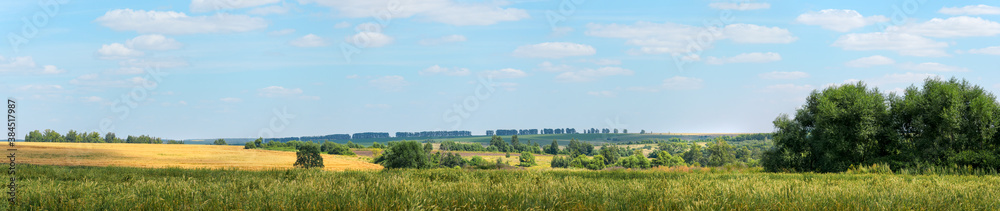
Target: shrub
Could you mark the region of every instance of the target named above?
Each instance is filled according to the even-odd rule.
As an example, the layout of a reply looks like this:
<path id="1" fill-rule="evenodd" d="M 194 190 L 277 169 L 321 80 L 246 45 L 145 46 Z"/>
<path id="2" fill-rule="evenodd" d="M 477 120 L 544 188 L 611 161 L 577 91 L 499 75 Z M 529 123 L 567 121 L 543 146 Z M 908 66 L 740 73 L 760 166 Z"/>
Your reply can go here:
<path id="1" fill-rule="evenodd" d="M 376 158 L 374 162 L 390 169 L 397 168 L 414 168 L 423 169 L 431 167 L 430 158 L 421 145 L 421 144 L 415 141 L 404 141 L 402 142 L 397 142 L 392 144 L 393 146 L 386 150 L 383 155 Z"/>
<path id="2" fill-rule="evenodd" d="M 519 166 L 526 167 L 534 166 L 536 165 L 535 158 L 530 152 L 525 151 L 524 150 L 519 157 L 519 162 L 520 160 Z"/>
<path id="3" fill-rule="evenodd" d="M 573 161 L 567 157 L 559 156 L 554 156 L 551 162 L 551 167 L 554 168 L 567 168 L 570 166 L 570 162 Z"/>
<path id="4" fill-rule="evenodd" d="M 214 141 L 213 144 L 216 145 L 227 145 L 227 144 L 224 139 L 218 139 Z"/>
<path id="5" fill-rule="evenodd" d="M 256 144 L 255 146 L 254 142 L 246 142 L 245 144 L 245 148 L 243 149 L 252 149 L 256 148 Z"/>

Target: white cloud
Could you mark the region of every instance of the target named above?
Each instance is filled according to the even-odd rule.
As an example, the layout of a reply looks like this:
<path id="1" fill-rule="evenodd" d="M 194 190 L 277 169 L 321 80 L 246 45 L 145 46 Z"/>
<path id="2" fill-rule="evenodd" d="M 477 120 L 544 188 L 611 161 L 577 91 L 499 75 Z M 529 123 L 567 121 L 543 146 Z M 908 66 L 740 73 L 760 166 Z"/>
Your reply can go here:
<path id="1" fill-rule="evenodd" d="M 394 38 L 384 34 L 377 32 L 366 32 L 362 31 L 352 36 L 345 38 L 345 41 L 363 47 L 381 47 L 390 44 L 394 41 Z"/>
<path id="2" fill-rule="evenodd" d="M 880 78 L 873 81 L 873 84 L 879 85 L 883 84 L 900 83 L 908 83 L 910 84 L 923 82 L 925 79 L 937 77 L 937 74 L 921 73 L 915 73 L 910 72 L 902 74 L 888 74 Z"/>
<path id="3" fill-rule="evenodd" d="M 449 35 L 444 37 L 429 39 L 425 39 L 418 42 L 422 45 L 437 45 L 456 42 L 463 42 L 467 40 L 463 35 Z"/>
<path id="4" fill-rule="evenodd" d="M 117 9 L 108 12 L 102 16 L 97 18 L 95 21 L 106 27 L 120 31 L 135 31 L 139 33 L 174 34 L 221 33 L 243 32 L 266 28 L 268 24 L 264 19 L 252 17 L 244 15 L 235 15 L 224 13 L 220 13 L 208 16 L 188 16 L 183 13 L 170 11 L 166 12 L 124 9 Z"/>
<path id="5" fill-rule="evenodd" d="M 663 81 L 662 88 L 670 90 L 689 90 L 698 89 L 702 88 L 703 84 L 703 80 L 701 79 L 688 77 L 678 76 L 668 78 Z"/>
<path id="6" fill-rule="evenodd" d="M 587 69 L 579 71 L 565 72 L 557 75 L 555 79 L 562 82 L 588 82 L 596 80 L 603 77 L 614 76 L 629 76 L 634 74 L 634 71 L 618 67 L 602 67 L 597 69 Z"/>
<path id="7" fill-rule="evenodd" d="M 527 74 L 523 71 L 515 69 L 509 68 L 505 68 L 505 69 L 490 71 L 484 71 L 482 74 L 485 76 L 500 79 L 515 78 L 519 78 L 527 76 Z"/>
<path id="8" fill-rule="evenodd" d="M 421 75 L 436 75 L 441 74 L 439 75 L 458 76 L 465 76 L 470 74 L 469 69 L 465 68 L 445 68 L 438 65 L 434 65 L 423 70 L 418 73 Z"/>
<path id="9" fill-rule="evenodd" d="M 288 42 L 290 45 L 298 47 L 319 47 L 328 45 L 328 42 L 324 39 L 323 38 L 313 34 L 308 34 L 304 36 L 293 40 Z"/>
<path id="10" fill-rule="evenodd" d="M 931 37 L 945 38 L 956 37 L 967 37 L 994 36 L 1000 33 L 1000 23 L 987 20 L 977 17 L 960 16 L 946 19 L 935 18 L 925 22 L 921 23 L 898 26 L 891 26 L 886 28 L 886 32 L 906 33 Z"/>
<path id="11" fill-rule="evenodd" d="M 104 59 L 124 59 L 132 57 L 144 56 L 144 52 L 139 51 L 129 48 L 124 45 L 120 43 L 113 43 L 108 45 L 103 45 L 97 52 L 99 58 Z"/>
<path id="12" fill-rule="evenodd" d="M 710 48 L 713 41 L 729 39 L 737 43 L 788 43 L 798 40 L 788 30 L 776 27 L 769 27 L 750 24 L 732 24 L 721 28 L 709 28 L 671 23 L 655 23 L 640 21 L 632 25 L 614 24 L 597 24 L 593 23 L 587 24 L 588 30 L 585 34 L 589 36 L 626 39 L 626 45 L 639 46 L 635 49 L 630 49 L 628 53 L 641 54 L 661 54 L 665 53 L 676 54 L 690 52 L 696 49 L 705 49 Z M 698 36 L 709 38 L 707 43 L 697 43 L 694 39 L 703 39 Z"/>
<path id="13" fill-rule="evenodd" d="M 342 28 L 346 28 L 351 26 L 351 23 L 350 23 L 346 21 L 342 21 L 334 25 L 334 28 L 340 29 Z"/>
<path id="14" fill-rule="evenodd" d="M 141 35 L 134 38 L 130 40 L 127 40 L 125 45 L 130 48 L 138 49 L 143 50 L 171 50 L 178 49 L 182 47 L 181 43 L 171 38 L 168 38 L 162 35 L 156 34 L 149 34 L 147 35 Z"/>
<path id="15" fill-rule="evenodd" d="M 875 55 L 873 56 L 865 57 L 849 61 L 845 63 L 845 66 L 861 68 L 862 67 L 868 67 L 880 65 L 890 65 L 896 63 L 893 59 L 879 55 Z"/>
<path id="16" fill-rule="evenodd" d="M 48 85 L 40 84 L 38 85 L 26 85 L 15 88 L 16 91 L 21 92 L 52 92 L 56 91 L 63 90 L 63 87 L 59 85 Z"/>
<path id="17" fill-rule="evenodd" d="M 45 74 L 56 74 L 65 73 L 66 71 L 62 69 L 60 69 L 53 65 L 44 65 L 40 73 Z"/>
<path id="18" fill-rule="evenodd" d="M 236 1 L 232 0 L 192 0 L 189 7 L 192 12 L 208 12 L 218 10 L 235 9 L 253 7 L 275 3 L 282 1 L 280 0 L 240 0 Z"/>
<path id="19" fill-rule="evenodd" d="M 796 72 L 784 72 L 774 71 L 776 72 L 765 73 L 759 74 L 759 77 L 763 79 L 781 79 L 785 80 L 796 79 L 806 78 L 809 77 L 809 74 L 804 72 L 794 71 Z"/>
<path id="20" fill-rule="evenodd" d="M 790 33 L 787 29 L 776 27 L 769 27 L 750 24 L 744 24 L 740 23 L 738 24 L 732 24 L 725 26 L 724 31 L 725 37 L 737 43 L 790 43 L 798 39 Z"/>
<path id="21" fill-rule="evenodd" d="M 582 44 L 563 42 L 547 42 L 538 44 L 521 46 L 514 50 L 513 55 L 521 57 L 542 58 L 560 58 L 574 56 L 583 56 L 596 54 L 596 50 L 591 46 Z"/>
<path id="22" fill-rule="evenodd" d="M 402 76 L 394 75 L 385 76 L 371 80 L 369 81 L 369 85 L 387 92 L 402 91 L 404 87 L 410 84 Z"/>
<path id="23" fill-rule="evenodd" d="M 295 32 L 297 30 L 293 29 L 283 29 L 281 30 L 277 30 L 269 32 L 268 35 L 275 36 L 287 35 Z"/>
<path id="24" fill-rule="evenodd" d="M 979 5 L 973 5 L 965 6 L 960 8 L 956 7 L 944 7 L 937 12 L 944 14 L 953 15 L 1000 15 L 1000 7 L 990 6 L 981 4 Z"/>
<path id="25" fill-rule="evenodd" d="M 775 85 L 770 85 L 762 89 L 763 92 L 779 92 L 794 93 L 809 92 L 815 89 L 813 86 L 809 85 L 804 85 L 784 84 L 779 84 Z"/>
<path id="26" fill-rule="evenodd" d="M 747 10 L 753 10 L 766 9 L 770 8 L 770 3 L 758 3 L 744 2 L 740 3 L 722 2 L 716 2 L 714 3 L 710 3 L 709 5 L 711 8 L 723 10 L 738 10 L 742 11 Z"/>
<path id="27" fill-rule="evenodd" d="M 944 50 L 949 44 L 942 42 L 937 42 L 933 40 L 916 35 L 895 33 L 876 32 L 874 33 L 854 33 L 841 36 L 830 46 L 839 47 L 845 50 L 855 50 L 859 51 L 876 50 L 884 50 L 895 51 L 901 55 L 912 56 L 935 57 L 947 56 L 948 55 Z"/>
<path id="28" fill-rule="evenodd" d="M 336 9 L 344 16 L 355 18 L 373 17 L 379 15 L 379 11 L 391 12 L 393 18 L 407 18 L 416 16 L 422 19 L 458 26 L 473 25 L 491 25 L 503 21 L 515 21 L 525 19 L 530 17 L 526 10 L 513 8 L 502 8 L 509 3 L 504 1 L 472 2 L 468 1 L 456 2 L 452 0 L 397 1 L 389 0 L 350 1 L 336 0 L 299 0 L 300 4 L 314 3 Z"/>
<path id="29" fill-rule="evenodd" d="M 188 64 L 185 60 L 177 58 L 159 58 L 150 60 L 144 59 L 131 59 L 120 61 L 119 65 L 123 67 L 128 67 L 151 68 L 170 68 L 187 66 Z"/>
<path id="30" fill-rule="evenodd" d="M 757 52 L 752 53 L 746 53 L 740 54 L 736 56 L 730 57 L 718 58 L 710 56 L 706 58 L 706 64 L 719 65 L 729 63 L 763 63 L 779 61 L 782 59 L 780 54 L 772 52 L 763 53 Z"/>
<path id="31" fill-rule="evenodd" d="M 972 49 L 967 51 L 968 53 L 977 54 L 983 54 L 996 55 L 1000 55 L 1000 46 L 990 46 L 992 47 L 988 47 L 980 49 Z"/>
<path id="32" fill-rule="evenodd" d="M 545 61 L 545 62 L 539 64 L 537 69 L 542 71 L 551 72 L 564 72 L 569 71 L 573 69 L 574 68 L 570 66 L 565 64 L 555 65 L 549 61 Z"/>
<path id="33" fill-rule="evenodd" d="M 230 103 L 237 103 L 242 102 L 242 99 L 238 98 L 230 97 L 227 97 L 223 98 L 218 99 L 223 102 Z"/>
<path id="34" fill-rule="evenodd" d="M 574 28 L 570 27 L 566 26 L 568 27 L 552 27 L 552 32 L 550 36 L 556 37 L 560 37 L 568 34 L 574 30 Z"/>
<path id="35" fill-rule="evenodd" d="M 875 16 L 863 17 L 861 14 L 854 10 L 838 9 L 826 9 L 818 12 L 812 11 L 799 15 L 796 19 L 797 22 L 809 25 L 818 25 L 825 29 L 841 32 L 846 32 L 858 28 L 873 24 L 877 22 L 885 22 L 890 20 L 883 16 Z"/>
<path id="36" fill-rule="evenodd" d="M 255 8 L 247 12 L 249 14 L 260 15 L 279 14 L 283 14 L 287 13 L 290 9 L 290 7 L 283 5 L 274 5 L 270 6 Z"/>
<path id="37" fill-rule="evenodd" d="M 966 72 L 969 70 L 966 68 L 946 65 L 938 63 L 930 62 L 917 64 L 909 63 L 900 64 L 900 68 L 906 70 L 920 71 L 939 72 Z"/>
<path id="38" fill-rule="evenodd" d="M 292 89 L 286 88 L 279 86 L 270 86 L 258 90 L 258 94 L 259 96 L 270 97 L 276 97 L 289 96 L 301 94 L 304 92 L 301 89 L 297 88 Z"/>
<path id="39" fill-rule="evenodd" d="M 611 91 L 591 91 L 586 93 L 589 95 L 600 97 L 616 97 L 617 95 L 615 92 Z"/>

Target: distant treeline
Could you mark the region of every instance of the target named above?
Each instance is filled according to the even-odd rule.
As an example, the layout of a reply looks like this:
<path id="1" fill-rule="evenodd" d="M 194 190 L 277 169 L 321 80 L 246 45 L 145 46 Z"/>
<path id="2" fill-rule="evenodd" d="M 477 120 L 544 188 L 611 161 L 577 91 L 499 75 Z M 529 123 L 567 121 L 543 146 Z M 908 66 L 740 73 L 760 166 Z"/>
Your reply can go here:
<path id="1" fill-rule="evenodd" d="M 421 132 L 397 132 L 396 135 L 397 138 L 424 138 L 445 137 L 460 137 L 471 136 L 471 131 L 423 131 Z"/>
<path id="2" fill-rule="evenodd" d="M 91 132 L 89 133 L 70 130 L 64 135 L 50 129 L 47 129 L 43 132 L 36 130 L 32 131 L 27 134 L 25 138 L 25 142 L 56 142 L 79 143 L 137 143 L 158 144 L 162 144 L 164 143 L 163 139 L 156 137 L 151 137 L 147 135 L 133 136 L 129 135 L 124 139 L 119 138 L 114 133 L 108 132 L 102 137 L 98 132 Z M 171 140 L 167 140 L 167 144 L 183 144 L 183 141 Z"/>

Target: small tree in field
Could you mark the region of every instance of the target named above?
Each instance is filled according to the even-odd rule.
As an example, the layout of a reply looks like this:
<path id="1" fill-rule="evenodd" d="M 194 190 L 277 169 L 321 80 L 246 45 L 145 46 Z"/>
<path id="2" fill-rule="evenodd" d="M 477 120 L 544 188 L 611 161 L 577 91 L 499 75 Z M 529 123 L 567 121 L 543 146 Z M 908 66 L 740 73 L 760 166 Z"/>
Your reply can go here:
<path id="1" fill-rule="evenodd" d="M 296 154 L 297 159 L 293 166 L 300 168 L 310 168 L 317 167 L 321 168 L 324 167 L 323 159 L 320 155 L 319 147 L 314 144 L 308 144 L 301 146 Z"/>
<path id="2" fill-rule="evenodd" d="M 523 167 L 527 167 L 534 166 L 536 165 L 535 158 L 530 152 L 524 151 L 520 155 L 519 159 L 520 163 L 519 165 Z"/>
<path id="3" fill-rule="evenodd" d="M 213 144 L 216 145 L 227 145 L 227 144 L 224 139 L 218 139 L 216 140 L 215 140 Z"/>
<path id="4" fill-rule="evenodd" d="M 256 148 L 256 144 L 255 146 L 254 142 L 246 142 L 245 145 L 245 149 L 252 149 Z"/>
<path id="5" fill-rule="evenodd" d="M 386 168 L 417 168 L 421 169 L 430 168 L 431 166 L 430 156 L 424 151 L 422 146 L 417 141 L 403 141 L 392 145 L 389 149 L 386 150 L 382 156 L 376 157 L 374 162 L 382 165 Z"/>

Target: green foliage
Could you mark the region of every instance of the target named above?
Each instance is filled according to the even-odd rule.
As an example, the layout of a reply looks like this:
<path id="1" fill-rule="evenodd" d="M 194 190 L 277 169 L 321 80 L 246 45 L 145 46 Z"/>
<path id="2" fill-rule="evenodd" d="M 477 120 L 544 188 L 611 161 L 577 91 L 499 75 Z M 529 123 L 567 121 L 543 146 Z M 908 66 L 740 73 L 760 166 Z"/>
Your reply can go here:
<path id="1" fill-rule="evenodd" d="M 692 143 L 690 146 L 689 150 L 683 154 L 683 159 L 693 164 L 697 163 L 699 164 L 705 162 L 704 156 L 703 155 L 702 148 L 699 144 Z"/>
<path id="2" fill-rule="evenodd" d="M 433 148 L 432 144 L 428 142 L 423 145 L 423 149 L 425 152 L 426 153 L 430 153 L 433 149 Z"/>
<path id="3" fill-rule="evenodd" d="M 432 165 L 429 154 L 424 151 L 419 142 L 413 141 L 403 141 L 401 142 L 395 142 L 390 148 L 386 150 L 382 156 L 376 158 L 374 162 L 391 169 L 400 168 L 416 168 L 421 169 L 430 168 Z"/>
<path id="4" fill-rule="evenodd" d="M 554 155 L 559 154 L 559 146 L 556 140 L 553 140 L 551 144 L 545 147 L 543 151 L 547 154 L 549 154 Z"/>
<path id="5" fill-rule="evenodd" d="M 476 143 L 459 143 L 452 141 L 444 141 L 440 143 L 439 148 L 440 150 L 453 151 L 487 151 L 487 149 L 480 144 Z"/>
<path id="6" fill-rule="evenodd" d="M 674 156 L 670 154 L 665 151 L 657 151 L 657 157 L 656 159 L 652 161 L 652 165 L 655 166 L 662 166 L 667 167 L 682 166 L 686 165 L 684 159 L 679 156 Z"/>
<path id="7" fill-rule="evenodd" d="M 652 167 L 652 162 L 640 153 L 636 153 L 631 156 L 625 157 L 621 159 L 614 165 L 626 168 L 633 168 L 646 169 Z"/>
<path id="8" fill-rule="evenodd" d="M 570 155 L 570 157 L 576 157 L 579 155 L 594 155 L 593 147 L 594 148 L 592 144 L 586 142 L 582 142 L 572 138 L 570 142 L 567 146 L 565 150 L 566 154 Z"/>
<path id="9" fill-rule="evenodd" d="M 607 144 L 606 144 L 599 150 L 599 154 L 603 156 L 605 159 L 605 165 L 608 165 L 613 164 L 618 162 L 620 156 L 619 151 L 620 151 L 618 146 Z"/>
<path id="10" fill-rule="evenodd" d="M 462 167 L 466 165 L 466 161 L 462 159 L 461 155 L 457 153 L 450 153 L 450 152 L 443 156 L 440 160 L 440 164 L 438 164 L 442 167 L 450 167 L 448 168 L 457 167 Z M 481 156 L 479 160 L 482 160 Z"/>
<path id="11" fill-rule="evenodd" d="M 224 139 L 218 139 L 213 142 L 213 145 L 227 145 L 227 144 Z"/>
<path id="12" fill-rule="evenodd" d="M 323 159 L 320 154 L 319 146 L 315 144 L 305 144 L 307 145 L 300 146 L 296 155 L 296 160 L 293 166 L 300 168 L 323 168 L 324 166 Z"/>
<path id="13" fill-rule="evenodd" d="M 378 143 L 379 142 L 373 142 L 371 146 L 371 148 L 374 148 L 383 149 L 387 147 L 383 145 Z"/>
<path id="14" fill-rule="evenodd" d="M 554 156 L 551 161 L 550 166 L 553 168 L 566 168 L 570 167 L 570 163 L 571 163 L 573 159 L 567 157 L 561 156 Z"/>
<path id="15" fill-rule="evenodd" d="M 833 87 L 811 94 L 803 108 L 798 110 L 794 120 L 783 114 L 775 120 L 774 149 L 766 152 L 761 162 L 767 171 L 805 171 L 836 172 L 848 170 L 852 166 L 865 166 L 884 163 L 892 168 L 901 169 L 927 165 L 938 166 L 963 165 L 994 170 L 1000 169 L 1000 165 L 994 164 L 994 156 L 1000 149 L 1000 106 L 993 95 L 980 87 L 971 85 L 966 81 L 953 78 L 947 81 L 928 78 L 921 89 L 913 86 L 906 89 L 903 96 L 881 94 L 877 89 L 869 89 L 862 83 Z"/>
<path id="16" fill-rule="evenodd" d="M 523 167 L 528 167 L 537 165 L 535 159 L 534 155 L 527 151 L 523 151 L 519 157 L 519 165 Z"/>
<path id="17" fill-rule="evenodd" d="M 346 145 L 344 145 L 329 141 L 325 141 L 320 147 L 320 151 L 330 153 L 328 154 L 343 155 L 357 155 Z"/>
<path id="18" fill-rule="evenodd" d="M 733 150 L 731 146 L 721 139 L 717 139 L 717 141 L 713 143 L 709 144 L 708 149 L 709 153 L 708 166 L 722 166 L 726 164 L 735 163 L 736 159 L 732 151 Z"/>
<path id="19" fill-rule="evenodd" d="M 257 148 L 255 144 L 252 142 L 246 142 L 245 145 L 244 149 L 253 149 Z"/>
<path id="20" fill-rule="evenodd" d="M 253 142 L 256 148 L 261 148 L 264 146 L 262 145 L 263 139 L 260 137 Z"/>
<path id="21" fill-rule="evenodd" d="M 184 142 L 182 141 L 172 140 L 168 140 L 166 144 L 184 144 Z"/>

